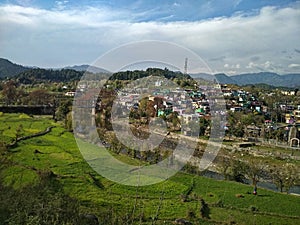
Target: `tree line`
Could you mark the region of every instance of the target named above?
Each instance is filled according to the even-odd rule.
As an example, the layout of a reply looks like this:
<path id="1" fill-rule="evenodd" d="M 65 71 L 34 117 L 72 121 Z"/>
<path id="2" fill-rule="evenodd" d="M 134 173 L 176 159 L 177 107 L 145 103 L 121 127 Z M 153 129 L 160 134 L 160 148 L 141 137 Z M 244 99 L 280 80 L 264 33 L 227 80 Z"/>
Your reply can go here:
<path id="1" fill-rule="evenodd" d="M 192 80 L 192 79 L 189 75 L 181 73 L 180 71 L 176 71 L 176 72 L 168 70 L 167 68 L 163 69 L 157 68 L 149 68 L 145 70 L 123 71 L 118 72 L 113 74 L 110 78 L 110 80 L 134 80 L 142 78 L 149 76 L 160 76 L 164 77 L 168 79 L 175 79 L 173 78 L 182 79 L 187 79 Z"/>
<path id="2" fill-rule="evenodd" d="M 82 71 L 77 71 L 70 69 L 52 70 L 54 69 L 44 69 L 36 68 L 21 73 L 14 77 L 15 80 L 23 84 L 30 84 L 44 82 L 46 81 L 51 82 L 68 82 L 76 80 L 79 80 L 82 76 L 84 72 Z"/>

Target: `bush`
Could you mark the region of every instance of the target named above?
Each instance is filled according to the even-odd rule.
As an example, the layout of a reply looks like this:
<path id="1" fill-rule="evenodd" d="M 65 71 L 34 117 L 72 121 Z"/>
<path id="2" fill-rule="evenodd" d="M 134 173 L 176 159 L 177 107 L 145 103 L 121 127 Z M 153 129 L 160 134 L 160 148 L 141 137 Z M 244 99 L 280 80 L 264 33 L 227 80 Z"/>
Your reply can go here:
<path id="1" fill-rule="evenodd" d="M 66 224 L 81 224 L 82 219 L 79 214 L 79 205 L 78 201 L 64 194 L 59 184 L 52 175 L 43 171 L 41 173 L 41 183 L 35 186 L 28 186 L 16 191 L 12 188 L 3 186 L 0 182 L 0 224 L 6 225 L 15 224 L 20 224 L 18 225 L 27 224 L 46 225 L 51 224 L 55 225 Z"/>
<path id="2" fill-rule="evenodd" d="M 191 219 L 196 218 L 196 214 L 194 209 L 189 208 L 186 213 L 186 217 L 189 219 Z"/>
<path id="3" fill-rule="evenodd" d="M 258 210 L 259 209 L 255 206 L 251 205 L 250 207 L 249 205 L 249 210 L 252 212 L 257 212 Z"/>
<path id="4" fill-rule="evenodd" d="M 210 219 L 210 209 L 208 205 L 204 200 L 205 199 L 201 199 L 200 201 L 201 203 L 200 214 L 202 218 Z"/>

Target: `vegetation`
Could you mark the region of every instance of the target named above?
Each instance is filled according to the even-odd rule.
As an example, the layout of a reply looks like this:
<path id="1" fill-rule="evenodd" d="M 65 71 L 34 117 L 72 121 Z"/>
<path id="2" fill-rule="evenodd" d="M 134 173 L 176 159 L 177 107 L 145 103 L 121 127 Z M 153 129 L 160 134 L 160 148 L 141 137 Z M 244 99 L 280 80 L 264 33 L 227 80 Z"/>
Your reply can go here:
<path id="1" fill-rule="evenodd" d="M 3 80 L 0 84 L 0 98 L 3 105 L 49 105 L 56 111 L 53 116 L 35 116 L 23 114 L 12 114 L 0 113 L 0 224 L 170 224 L 174 223 L 213 224 L 296 224 L 299 219 L 299 196 L 293 196 L 288 194 L 292 187 L 299 184 L 299 152 L 269 144 L 262 144 L 243 149 L 235 146 L 236 142 L 254 136 L 248 132 L 248 127 L 261 126 L 260 134 L 255 136 L 265 141 L 275 140 L 282 142 L 286 140 L 286 132 L 282 129 L 273 129 L 264 125 L 266 119 L 281 123 L 286 113 L 277 106 L 280 101 L 296 106 L 300 100 L 299 96 L 282 95 L 280 89 L 273 89 L 265 85 L 242 87 L 251 94 L 244 95 L 245 106 L 241 112 L 229 112 L 227 116 L 226 142 L 215 160 L 216 170 L 224 176 L 224 182 L 198 176 L 208 171 L 200 172 L 194 164 L 188 162 L 180 172 L 168 180 L 158 184 L 144 187 L 129 187 L 114 183 L 102 177 L 90 168 L 83 159 L 78 149 L 72 133 L 72 97 L 65 96 L 65 92 L 73 92 L 76 88 L 77 82 L 84 73 L 68 69 L 56 70 L 30 69 L 9 80 Z M 154 151 L 147 150 L 147 145 L 141 146 L 147 151 L 140 152 L 125 146 L 118 141 L 112 129 L 110 118 L 112 104 L 119 89 L 133 80 L 151 75 L 155 75 L 171 79 L 181 87 L 194 93 L 195 83 L 188 75 L 166 69 L 149 68 L 145 71 L 126 71 L 113 74 L 99 94 L 95 117 L 98 133 L 103 143 L 115 158 L 132 165 L 147 165 L 156 163 L 170 154 L 178 143 L 173 136 L 180 135 L 181 122 L 177 112 L 164 111 L 160 116 L 166 121 L 169 133 L 162 144 Z M 158 116 L 158 111 L 163 109 L 163 98 L 154 97 L 153 101 L 147 98 L 141 99 L 138 104 L 131 108 L 130 115 L 131 131 L 138 136 L 147 138 L 147 127 L 151 118 Z M 201 138 L 193 155 L 200 158 L 203 154 L 207 141 L 211 124 L 209 112 L 202 112 L 199 121 Z M 265 180 L 272 181 L 281 193 L 277 193 L 259 188 L 259 184 Z M 250 107 L 252 101 L 261 101 L 268 109 L 268 114 Z M 226 101 L 234 104 L 240 101 L 238 95 L 226 96 Z M 89 126 L 82 126 L 82 135 L 89 135 Z M 101 147 L 86 143 L 86 148 L 96 148 L 101 152 Z M 202 94 L 194 98 L 199 101 L 206 96 Z M 96 143 L 99 137 L 95 134 L 91 139 Z M 189 122 L 190 127 L 197 126 L 195 123 Z M 193 140 L 187 138 L 187 144 Z M 234 84 L 232 89 L 239 89 Z M 195 112 L 187 110 L 188 114 Z"/>
<path id="2" fill-rule="evenodd" d="M 260 189 L 257 196 L 253 195 L 251 186 L 229 181 L 221 181 L 193 175 L 180 172 L 168 180 L 155 185 L 139 187 L 124 186 L 110 181 L 96 174 L 83 159 L 71 133 L 67 132 L 59 123 L 55 123 L 48 117 L 31 117 L 21 114 L 0 114 L 1 124 L 6 120 L 6 127 L 1 136 L 1 140 L 11 140 L 15 135 L 15 131 L 22 125 L 25 135 L 43 130 L 50 125 L 56 127 L 48 134 L 18 142 L 17 146 L 2 150 L 0 178 L 1 178 L 0 205 L 0 224 L 96 224 L 94 215 L 98 218 L 99 224 L 172 224 L 175 220 L 180 221 L 181 218 L 194 224 L 296 224 L 299 219 L 299 197 Z M 122 155 L 113 155 L 117 158 L 132 164 L 140 163 L 139 160 Z M 185 195 L 185 201 L 180 200 Z"/>
<path id="3" fill-rule="evenodd" d="M 6 59 L 0 58 L 0 78 L 2 78 L 11 77 L 16 75 L 29 69 L 29 68 L 24 67 L 20 65 L 15 64 Z"/>
<path id="4" fill-rule="evenodd" d="M 187 80 L 192 80 L 192 79 L 189 75 L 183 74 L 180 72 L 175 72 L 171 71 L 166 68 L 163 70 L 164 69 L 154 68 L 148 68 L 147 70 L 143 71 L 144 70 L 126 71 L 118 72 L 112 75 L 110 79 L 113 80 L 134 80 L 138 79 L 152 75 L 153 76 L 162 76 L 168 79 L 174 79 L 176 78 L 182 80 L 189 79 Z"/>
<path id="5" fill-rule="evenodd" d="M 83 72 L 73 70 L 69 69 L 54 70 L 50 69 L 42 69 L 36 68 L 38 69 L 32 69 L 28 71 L 23 72 L 19 74 L 15 77 L 16 80 L 23 84 L 29 84 L 45 82 L 68 82 L 76 80 L 79 80 L 83 74 Z"/>

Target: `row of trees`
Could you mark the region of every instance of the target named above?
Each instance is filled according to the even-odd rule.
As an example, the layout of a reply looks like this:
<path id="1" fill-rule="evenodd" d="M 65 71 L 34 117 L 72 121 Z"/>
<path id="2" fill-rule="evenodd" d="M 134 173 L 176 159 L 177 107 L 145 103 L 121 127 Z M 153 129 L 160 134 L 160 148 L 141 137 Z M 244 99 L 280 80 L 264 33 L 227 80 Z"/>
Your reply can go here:
<path id="1" fill-rule="evenodd" d="M 220 171 L 224 177 L 225 180 L 233 180 L 239 182 L 246 183 L 249 179 L 256 190 L 257 188 L 257 184 L 262 180 L 271 179 L 276 186 L 280 192 L 286 191 L 288 193 L 291 188 L 292 187 L 300 182 L 300 177 L 296 165 L 290 163 L 286 163 L 282 165 L 275 165 L 277 164 L 270 165 L 263 161 L 259 159 L 254 158 L 244 161 L 232 159 L 224 156 L 220 158 L 218 163 Z"/>
<path id="2" fill-rule="evenodd" d="M 182 79 L 188 79 L 192 80 L 192 79 L 189 75 L 181 73 L 182 72 L 175 72 L 171 71 L 166 68 L 165 69 L 155 68 L 149 68 L 145 70 L 126 71 L 118 72 L 114 74 L 109 78 L 112 80 L 134 80 L 150 76 L 160 76 L 164 77 L 168 79 L 175 79 L 173 78 Z"/>
<path id="3" fill-rule="evenodd" d="M 83 71 L 78 71 L 70 69 L 52 70 L 54 69 L 45 69 L 35 68 L 37 69 L 32 69 L 21 73 L 17 75 L 14 79 L 19 82 L 23 84 L 34 84 L 48 82 L 65 82 L 76 81 L 80 80 L 80 79 L 84 73 Z"/>
<path id="4" fill-rule="evenodd" d="M 30 92 L 26 92 L 25 90 L 18 88 L 18 85 L 16 81 L 10 80 L 2 85 L 2 89 L 1 94 L 3 103 L 6 105 L 43 105 L 51 103 L 53 103 L 54 96 L 50 94 L 47 90 L 41 89 L 37 89 L 33 90 Z"/>
<path id="5" fill-rule="evenodd" d="M 264 122 L 266 118 L 265 115 L 260 114 L 253 112 L 246 113 L 242 112 L 228 112 L 227 116 L 227 129 L 225 134 L 230 138 L 232 137 L 241 138 L 254 137 L 258 138 L 262 138 L 265 140 L 274 139 L 278 141 L 287 141 L 287 131 L 282 128 L 278 129 L 265 125 Z M 253 130 L 251 132 L 251 126 Z M 250 127 L 248 130 L 248 125 Z"/>

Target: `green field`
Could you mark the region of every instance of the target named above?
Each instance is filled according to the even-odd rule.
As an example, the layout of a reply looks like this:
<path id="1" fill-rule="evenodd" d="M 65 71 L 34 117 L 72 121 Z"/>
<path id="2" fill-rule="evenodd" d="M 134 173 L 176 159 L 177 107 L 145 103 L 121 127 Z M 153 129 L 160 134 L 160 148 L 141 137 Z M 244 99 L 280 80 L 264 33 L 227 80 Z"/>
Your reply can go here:
<path id="1" fill-rule="evenodd" d="M 83 160 L 72 133 L 68 132 L 59 124 L 46 117 L 30 117 L 19 114 L 4 114 L 0 113 L 1 133 L 0 140 L 9 142 L 14 139 L 16 130 L 22 123 L 23 135 L 30 134 L 45 130 L 48 126 L 55 126 L 49 134 L 18 142 L 16 147 L 2 150 L 2 156 L 1 179 L 4 186 L 16 190 L 22 190 L 27 187 L 38 185 L 42 180 L 42 174 L 52 174 L 57 186 L 62 188 L 58 190 L 78 201 L 79 213 L 95 214 L 99 219 L 100 224 L 109 224 L 103 220 L 109 218 L 110 224 L 171 224 L 178 218 L 185 218 L 195 224 L 296 224 L 300 224 L 300 197 L 259 189 L 256 196 L 252 194 L 252 186 L 226 181 L 218 181 L 211 179 L 179 172 L 168 180 L 155 185 L 140 187 L 126 186 L 115 183 L 100 176 Z M 210 219 L 200 217 L 201 198 L 205 200 L 210 209 Z M 137 160 L 124 156 L 114 156 L 131 164 L 140 164 Z M 22 224 L 40 224 L 32 222 Z M 2 190 L 0 195 L 6 195 Z"/>

